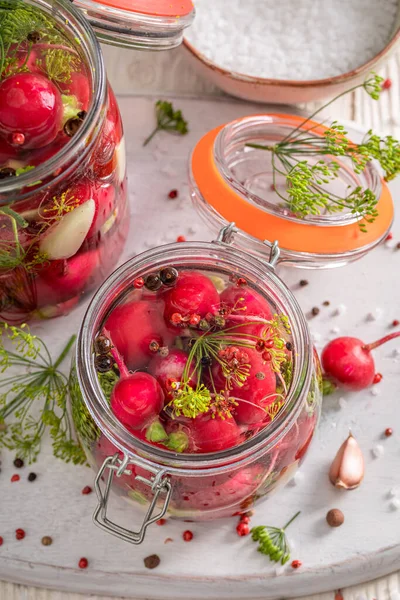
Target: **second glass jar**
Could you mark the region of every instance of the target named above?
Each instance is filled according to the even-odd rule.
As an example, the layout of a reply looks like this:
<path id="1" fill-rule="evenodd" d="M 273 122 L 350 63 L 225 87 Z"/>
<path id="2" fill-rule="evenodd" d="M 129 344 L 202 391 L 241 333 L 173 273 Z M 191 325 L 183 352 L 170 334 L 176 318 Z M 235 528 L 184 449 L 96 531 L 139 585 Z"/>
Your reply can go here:
<path id="1" fill-rule="evenodd" d="M 14 323 L 66 314 L 78 303 L 83 294 L 97 287 L 111 271 L 120 256 L 127 234 L 128 222 L 125 149 L 121 119 L 115 97 L 107 82 L 100 47 L 90 26 L 78 10 L 64 0 L 53 2 L 30 0 L 24 3 L 17 0 L 0 9 L 7 23 L 24 23 L 9 39 L 5 29 L 5 55 L 0 85 L 0 318 Z"/>

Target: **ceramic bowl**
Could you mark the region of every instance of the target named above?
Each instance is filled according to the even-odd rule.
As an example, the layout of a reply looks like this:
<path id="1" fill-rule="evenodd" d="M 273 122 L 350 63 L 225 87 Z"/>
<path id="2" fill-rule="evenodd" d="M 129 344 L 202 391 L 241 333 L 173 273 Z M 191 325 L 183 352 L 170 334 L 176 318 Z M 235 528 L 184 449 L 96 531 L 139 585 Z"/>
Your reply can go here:
<path id="1" fill-rule="evenodd" d="M 385 47 L 373 58 L 355 69 L 341 75 L 322 79 L 301 81 L 272 79 L 256 77 L 224 69 L 204 56 L 185 38 L 184 43 L 185 52 L 194 68 L 202 75 L 226 93 L 249 101 L 265 103 L 290 104 L 314 101 L 327 97 L 333 97 L 362 82 L 371 71 L 375 71 L 387 60 L 389 56 L 399 44 L 400 40 L 400 1 L 392 35 Z"/>

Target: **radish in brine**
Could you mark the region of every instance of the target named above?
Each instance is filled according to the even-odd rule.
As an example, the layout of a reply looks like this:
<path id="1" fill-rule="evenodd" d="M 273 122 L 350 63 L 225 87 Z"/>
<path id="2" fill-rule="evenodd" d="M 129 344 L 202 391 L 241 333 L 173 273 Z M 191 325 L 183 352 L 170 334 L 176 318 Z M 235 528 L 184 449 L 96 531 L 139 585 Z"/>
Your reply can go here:
<path id="1" fill-rule="evenodd" d="M 173 395 L 173 385 L 180 382 L 187 366 L 188 354 L 182 350 L 174 348 L 169 351 L 168 356 L 156 355 L 151 361 L 148 366 L 148 371 L 157 379 L 161 386 L 168 401 L 172 399 Z M 197 384 L 198 378 L 194 362 L 193 361 L 188 369 L 189 382 L 187 383 L 194 388 Z"/>
<path id="2" fill-rule="evenodd" d="M 212 477 L 203 477 L 199 479 L 199 483 L 196 486 L 196 480 L 191 481 L 187 480 L 180 491 L 180 508 L 182 511 L 195 509 L 200 510 L 212 510 L 224 506 L 227 510 L 231 509 L 231 513 L 240 508 L 238 505 L 251 497 L 261 485 L 262 481 L 263 469 L 263 465 L 252 465 L 235 472 Z"/>
<path id="3" fill-rule="evenodd" d="M 133 301 L 116 307 L 107 319 L 105 326 L 110 333 L 113 342 L 124 359 L 129 369 L 141 369 L 147 365 L 154 354 L 150 346 L 151 342 L 156 342 L 159 347 L 166 346 L 172 342 L 174 336 L 167 328 L 162 315 L 164 306 L 163 301 L 155 298 L 150 300 Z"/>
<path id="4" fill-rule="evenodd" d="M 184 323 L 184 319 L 193 316 L 201 319 L 205 317 L 208 313 L 213 314 L 217 313 L 220 303 L 219 295 L 213 283 L 208 277 L 197 271 L 180 271 L 174 287 L 164 293 L 163 298 L 165 302 L 165 309 L 164 314 L 165 320 L 168 325 L 175 325 L 179 326 Z"/>
<path id="5" fill-rule="evenodd" d="M 0 135 L 13 145 L 24 149 L 37 148 L 50 144 L 56 137 L 61 127 L 63 108 L 61 95 L 56 86 L 42 75 L 33 73 L 19 73 L 3 80 L 0 85 Z"/>
<path id="6" fill-rule="evenodd" d="M 148 427 L 158 416 L 164 405 L 164 394 L 161 387 L 155 378 L 147 373 L 135 372 L 120 379 L 113 388 L 111 396 L 111 408 L 114 414 L 122 424 L 131 430 L 142 430 Z"/>
<path id="7" fill-rule="evenodd" d="M 228 388 L 231 396 L 237 403 L 234 412 L 235 419 L 242 424 L 255 424 L 265 420 L 268 416 L 266 410 L 276 399 L 276 378 L 275 373 L 259 352 L 251 348 L 237 348 L 232 351 L 232 347 L 228 347 L 229 354 L 220 356 L 223 363 L 216 361 L 212 368 L 212 374 L 214 385 L 218 391 Z"/>
<path id="8" fill-rule="evenodd" d="M 92 284 L 91 279 L 99 266 L 98 259 L 98 253 L 94 250 L 81 253 L 74 256 L 67 260 L 61 260 L 51 261 L 48 265 L 42 266 L 34 282 L 36 290 L 37 301 L 38 307 L 61 303 L 81 293 L 84 289 L 88 289 Z"/>
<path id="9" fill-rule="evenodd" d="M 200 415 L 187 424 L 187 430 L 183 429 L 188 434 L 188 446 L 191 451 L 197 453 L 208 453 L 221 451 L 235 446 L 239 444 L 241 440 L 241 432 L 235 420 L 231 417 L 223 417 L 207 415 Z"/>
<path id="10" fill-rule="evenodd" d="M 268 321 L 272 319 L 273 315 L 272 308 L 266 299 L 260 294 L 246 284 L 240 286 L 236 285 L 232 285 L 226 288 L 221 294 L 221 308 L 225 315 L 225 319 L 227 326 L 238 325 L 237 331 L 242 334 L 248 334 L 261 335 L 263 327 L 262 321 Z M 251 325 L 245 323 L 251 321 Z M 260 322 L 258 325 L 255 321 Z"/>
<path id="11" fill-rule="evenodd" d="M 61 92 L 66 95 L 75 96 L 80 110 L 88 111 L 92 96 L 89 78 L 84 72 L 78 71 L 73 71 L 70 76 L 70 80 L 66 83 L 60 83 Z"/>
<path id="12" fill-rule="evenodd" d="M 368 387 L 378 380 L 380 381 L 381 377 L 377 377 L 374 360 L 371 351 L 383 344 L 391 340 L 400 336 L 400 331 L 388 335 L 375 342 L 368 344 L 357 338 L 349 337 L 340 337 L 335 339 L 328 343 L 322 351 L 321 362 L 326 374 L 339 386 L 354 390 L 361 390 Z"/>

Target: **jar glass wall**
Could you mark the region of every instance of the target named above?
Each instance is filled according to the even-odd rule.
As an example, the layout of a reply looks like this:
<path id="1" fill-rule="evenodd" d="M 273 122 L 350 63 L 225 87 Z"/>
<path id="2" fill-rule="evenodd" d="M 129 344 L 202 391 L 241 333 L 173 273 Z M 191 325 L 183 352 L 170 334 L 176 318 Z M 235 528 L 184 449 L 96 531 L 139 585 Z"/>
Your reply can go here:
<path id="1" fill-rule="evenodd" d="M 114 475 L 111 486 L 114 491 L 147 509 L 155 494 L 154 482 L 161 479 L 170 486 L 167 511 L 173 517 L 197 519 L 211 519 L 230 515 L 248 508 L 292 477 L 306 453 L 317 425 L 321 403 L 321 374 L 317 355 L 313 350 L 306 321 L 296 300 L 270 266 L 223 243 L 177 243 L 144 253 L 119 268 L 98 291 L 87 312 L 80 331 L 70 385 L 72 413 L 78 435 L 85 449 L 90 463 L 97 470 L 109 459 L 101 475 L 106 479 L 110 468 L 116 470 L 115 465 L 125 459 L 125 467 L 119 477 Z M 120 423 L 109 406 L 94 367 L 93 348 L 94 342 L 108 317 L 128 294 L 132 294 L 137 280 L 172 264 L 181 269 L 209 272 L 222 278 L 240 275 L 250 287 L 266 297 L 276 314 L 285 314 L 290 322 L 293 353 L 293 372 L 285 400 L 267 426 L 257 429 L 244 436 L 239 444 L 216 452 L 202 453 L 172 452 L 157 445 L 150 445 L 143 436 L 134 435 Z M 161 494 L 155 505 L 160 508 L 165 502 L 165 495 Z M 114 455 L 116 463 L 111 464 Z M 98 485 L 103 485 L 99 478 Z"/>
<path id="2" fill-rule="evenodd" d="M 88 291 L 97 287 L 111 271 L 122 251 L 128 228 L 125 152 L 122 124 L 116 99 L 106 80 L 104 65 L 99 45 L 90 26 L 78 10 L 68 1 L 30 0 L 26 2 L 12 0 L 0 6 L 4 27 L 5 58 L 0 82 L 0 279 L 0 314 L 2 319 L 13 322 L 52 317 L 68 313 Z M 18 98 L 17 113 L 13 112 L 13 98 Z M 46 109 L 46 97 L 52 106 Z M 20 22 L 20 29 L 10 29 Z"/>

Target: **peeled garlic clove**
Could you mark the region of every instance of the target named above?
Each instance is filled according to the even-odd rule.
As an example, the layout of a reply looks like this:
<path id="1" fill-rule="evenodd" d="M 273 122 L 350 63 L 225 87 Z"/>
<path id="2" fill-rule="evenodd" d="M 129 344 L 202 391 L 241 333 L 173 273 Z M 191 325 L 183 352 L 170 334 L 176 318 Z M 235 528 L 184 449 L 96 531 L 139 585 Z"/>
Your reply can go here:
<path id="1" fill-rule="evenodd" d="M 51 260 L 68 259 L 76 254 L 86 237 L 92 224 L 95 214 L 96 205 L 93 199 L 90 199 L 85 202 L 64 215 L 57 223 L 51 226 L 43 237 L 40 243 L 40 251 L 46 255 Z"/>
<path id="2" fill-rule="evenodd" d="M 125 177 L 126 171 L 126 156 L 125 141 L 124 136 L 120 139 L 120 143 L 116 146 L 115 151 L 117 169 L 116 170 L 117 179 L 118 183 L 122 183 Z"/>
<path id="3" fill-rule="evenodd" d="M 362 452 L 356 440 L 351 433 L 339 449 L 330 467 L 329 476 L 331 483 L 336 487 L 348 490 L 357 488 L 360 484 L 364 476 L 364 460 Z"/>

